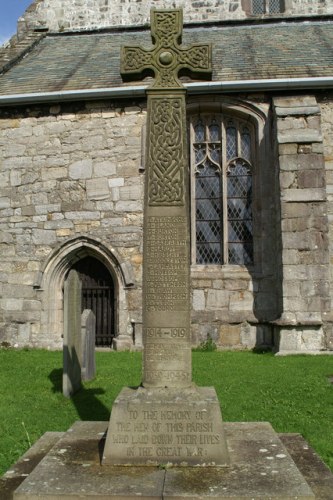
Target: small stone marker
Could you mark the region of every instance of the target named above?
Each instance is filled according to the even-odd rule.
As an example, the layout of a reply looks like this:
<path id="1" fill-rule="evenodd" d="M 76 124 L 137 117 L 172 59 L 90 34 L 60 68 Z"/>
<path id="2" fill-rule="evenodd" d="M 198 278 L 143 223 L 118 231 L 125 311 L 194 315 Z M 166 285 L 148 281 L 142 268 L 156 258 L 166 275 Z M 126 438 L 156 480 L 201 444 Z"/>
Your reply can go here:
<path id="1" fill-rule="evenodd" d="M 103 464 L 153 465 L 162 464 L 195 465 L 227 465 L 229 461 L 219 403 L 214 388 L 198 388 L 192 385 L 190 317 L 190 261 L 188 167 L 186 141 L 186 127 L 185 90 L 178 78 L 179 71 L 184 70 L 193 75 L 211 74 L 211 48 L 209 44 L 197 44 L 187 48 L 180 47 L 182 28 L 182 9 L 157 11 L 153 9 L 151 13 L 152 36 L 155 46 L 151 51 L 140 47 L 124 47 L 122 53 L 122 76 L 138 77 L 148 72 L 155 74 L 155 82 L 147 91 L 148 101 L 147 154 L 144 217 L 143 304 L 143 387 L 136 390 L 124 388 L 113 405 L 103 457 Z"/>
<path id="2" fill-rule="evenodd" d="M 69 397 L 81 388 L 81 356 L 82 348 L 81 325 L 81 292 L 82 286 L 78 274 L 75 270 L 71 270 L 65 283 L 64 290 L 64 335 L 63 358 L 63 392 L 64 396 Z"/>
<path id="3" fill-rule="evenodd" d="M 95 356 L 96 320 L 95 316 L 92 310 L 86 309 L 82 312 L 81 319 L 82 350 L 82 355 L 81 372 L 82 380 L 87 381 L 92 380 L 95 376 L 96 371 Z"/>

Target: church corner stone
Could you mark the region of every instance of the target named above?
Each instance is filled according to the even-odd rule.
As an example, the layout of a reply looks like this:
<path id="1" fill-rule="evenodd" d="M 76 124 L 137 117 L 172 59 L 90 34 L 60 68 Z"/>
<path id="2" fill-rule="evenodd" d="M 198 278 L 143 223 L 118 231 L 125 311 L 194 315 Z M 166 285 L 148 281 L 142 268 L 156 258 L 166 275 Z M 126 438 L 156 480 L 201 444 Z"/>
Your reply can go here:
<path id="1" fill-rule="evenodd" d="M 152 9 L 151 14 L 152 35 L 155 45 L 151 51 L 138 47 L 125 47 L 122 51 L 122 76 L 137 78 L 147 71 L 154 72 L 155 81 L 148 90 L 147 162 L 145 192 L 144 217 L 143 284 L 143 387 L 136 390 L 124 388 L 113 405 L 103 456 L 103 464 L 150 465 L 165 464 L 191 466 L 201 465 L 226 466 L 229 460 L 219 403 L 214 388 L 197 388 L 192 383 L 190 323 L 190 257 L 188 175 L 187 171 L 186 142 L 185 92 L 178 78 L 179 70 L 186 69 L 199 76 L 211 72 L 211 45 L 199 44 L 186 48 L 180 46 L 182 27 L 182 13 L 180 9 L 159 11 Z"/>

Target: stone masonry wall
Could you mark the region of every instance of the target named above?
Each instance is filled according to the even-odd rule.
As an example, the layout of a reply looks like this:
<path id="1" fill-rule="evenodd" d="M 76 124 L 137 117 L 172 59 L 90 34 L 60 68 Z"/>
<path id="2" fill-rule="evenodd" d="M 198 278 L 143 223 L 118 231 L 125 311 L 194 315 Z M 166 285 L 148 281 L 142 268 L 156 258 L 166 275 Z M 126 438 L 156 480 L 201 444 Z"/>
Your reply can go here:
<path id="1" fill-rule="evenodd" d="M 327 212 L 329 224 L 329 245 L 330 267 L 330 272 L 329 276 L 330 280 L 330 294 L 333 298 L 333 96 L 331 92 L 327 96 L 320 99 L 320 105 L 322 117 L 322 125 L 324 149 L 325 164 L 327 191 Z M 332 310 L 326 314 L 326 326 L 325 324 L 328 348 L 333 350 L 333 317 Z"/>
<path id="2" fill-rule="evenodd" d="M 0 111 L 0 278 L 0 340 L 20 345 L 37 345 L 47 347 L 61 347 L 62 324 L 61 317 L 53 336 L 47 329 L 47 316 L 54 305 L 47 303 L 47 295 L 51 290 L 38 291 L 39 278 L 49 257 L 66 242 L 77 237 L 89 237 L 117 255 L 119 260 L 131 267 L 134 278 L 134 288 L 127 290 L 121 308 L 127 312 L 127 325 L 123 323 L 121 334 L 125 334 L 133 314 L 138 310 L 141 298 L 142 224 L 142 199 L 143 195 L 141 167 L 141 129 L 145 119 L 145 110 L 138 105 L 129 104 L 123 108 L 114 107 L 112 103 L 90 103 L 83 105 L 26 109 L 22 111 Z M 124 289 L 124 282 L 118 285 Z"/>
<path id="3" fill-rule="evenodd" d="M 116 334 L 131 339 L 134 327 L 138 345 L 140 344 L 141 320 L 143 157 L 142 131 L 146 118 L 146 109 L 139 103 L 127 103 L 121 108 L 110 101 L 83 104 L 35 107 L 19 110 L 2 110 L 0 114 L 0 310 L 0 341 L 20 346 L 27 345 L 59 349 L 62 344 L 62 289 L 65 276 L 73 262 L 86 255 L 83 250 L 94 241 L 98 253 L 100 247 L 114 255 L 113 266 L 120 268 L 127 267 L 132 277 L 129 281 L 119 279 L 117 286 L 119 319 Z M 244 348 L 270 344 L 272 340 L 270 321 L 278 317 L 276 284 L 274 250 L 273 200 L 262 201 L 260 193 L 265 192 L 272 183 L 271 163 L 266 161 L 260 173 L 261 186 L 257 186 L 257 213 L 265 214 L 255 235 L 260 264 L 257 270 L 236 266 L 227 266 L 217 269 L 207 266 L 192 266 L 192 340 L 194 346 L 210 337 L 219 345 L 226 348 Z M 71 249 L 69 255 L 64 251 L 67 247 Z"/>
<path id="4" fill-rule="evenodd" d="M 148 23 L 151 7 L 162 8 L 184 7 L 184 22 L 195 22 L 240 19 L 248 18 L 249 0 L 180 0 L 176 1 L 166 0 L 116 0 L 36 0 L 27 10 L 25 14 L 20 18 L 18 25 L 18 31 L 21 36 L 25 31 L 37 28 L 47 28 L 52 31 L 100 28 L 121 25 L 140 25 Z M 333 14 L 333 0 L 285 0 L 286 11 L 282 15 L 290 16 L 326 14 Z"/>
<path id="5" fill-rule="evenodd" d="M 320 109 L 315 96 L 293 96 L 274 99 L 274 109 L 277 125 L 277 137 L 279 152 L 279 181 L 280 185 L 282 284 L 282 306 L 283 310 L 280 320 L 276 322 L 276 343 L 281 351 L 321 350 L 328 347 L 325 326 L 331 306 L 329 272 L 329 248 L 325 167 L 323 152 Z"/>

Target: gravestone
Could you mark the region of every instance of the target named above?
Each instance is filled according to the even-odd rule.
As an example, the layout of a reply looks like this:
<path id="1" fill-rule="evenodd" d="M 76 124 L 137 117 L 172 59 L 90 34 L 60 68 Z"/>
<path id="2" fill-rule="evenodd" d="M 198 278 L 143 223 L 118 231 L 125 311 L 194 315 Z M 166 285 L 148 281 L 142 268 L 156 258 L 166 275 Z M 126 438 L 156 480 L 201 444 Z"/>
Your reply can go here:
<path id="1" fill-rule="evenodd" d="M 139 47 L 125 47 L 122 51 L 122 74 L 124 78 L 135 78 L 148 73 L 155 75 L 155 81 L 148 90 L 147 159 L 144 214 L 143 289 L 143 386 L 136 390 L 128 388 L 123 389 L 113 405 L 103 457 L 103 464 L 129 464 L 227 465 L 229 461 L 219 403 L 214 388 L 198 388 L 193 385 L 191 371 L 190 292 L 190 262 L 188 170 L 186 136 L 185 90 L 178 78 L 180 71 L 197 77 L 211 75 L 211 46 L 207 44 L 196 44 L 184 48 L 180 46 L 182 30 L 182 10 L 151 11 L 151 25 L 154 47 L 150 50 Z"/>
<path id="2" fill-rule="evenodd" d="M 78 274 L 75 270 L 71 270 L 64 284 L 64 334 L 63 357 L 63 392 L 64 396 L 69 397 L 81 388 L 81 359 L 82 347 L 81 324 L 81 292 L 82 286 Z"/>
<path id="3" fill-rule="evenodd" d="M 87 381 L 92 380 L 95 376 L 96 371 L 95 354 L 96 323 L 96 319 L 94 314 L 92 310 L 86 309 L 82 312 L 81 319 L 82 352 L 81 371 L 82 380 Z"/>

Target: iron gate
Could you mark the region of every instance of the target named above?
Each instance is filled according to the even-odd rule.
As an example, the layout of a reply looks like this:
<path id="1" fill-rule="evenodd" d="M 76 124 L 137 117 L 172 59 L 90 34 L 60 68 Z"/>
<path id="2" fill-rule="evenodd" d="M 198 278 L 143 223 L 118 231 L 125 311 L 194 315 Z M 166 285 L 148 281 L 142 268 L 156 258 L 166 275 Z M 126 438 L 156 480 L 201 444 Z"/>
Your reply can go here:
<path id="1" fill-rule="evenodd" d="M 78 273 L 82 284 L 82 311 L 85 309 L 90 309 L 94 312 L 96 319 L 96 346 L 101 347 L 110 347 L 115 334 L 114 329 L 114 287 L 112 278 L 106 267 L 99 261 L 92 257 L 85 257 L 76 263 L 73 267 Z"/>

